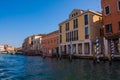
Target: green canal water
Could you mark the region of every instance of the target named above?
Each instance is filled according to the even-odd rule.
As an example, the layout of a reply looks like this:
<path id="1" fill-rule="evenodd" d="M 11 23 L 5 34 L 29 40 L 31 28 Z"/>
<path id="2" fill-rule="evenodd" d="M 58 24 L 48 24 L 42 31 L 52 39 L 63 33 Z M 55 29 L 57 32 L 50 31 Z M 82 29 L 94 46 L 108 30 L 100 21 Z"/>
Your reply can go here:
<path id="1" fill-rule="evenodd" d="M 44 59 L 39 56 L 37 57 L 24 56 L 16 55 L 0 54 L 0 80 L 120 80 L 120 62 L 113 62 L 113 63 L 110 67 L 108 62 L 102 62 L 99 64 L 94 65 L 92 60 L 88 60 L 78 59 L 72 61 L 74 62 L 70 63 L 68 59 L 63 59 L 60 61 L 56 60 L 58 59 L 54 59 L 48 58 Z"/>

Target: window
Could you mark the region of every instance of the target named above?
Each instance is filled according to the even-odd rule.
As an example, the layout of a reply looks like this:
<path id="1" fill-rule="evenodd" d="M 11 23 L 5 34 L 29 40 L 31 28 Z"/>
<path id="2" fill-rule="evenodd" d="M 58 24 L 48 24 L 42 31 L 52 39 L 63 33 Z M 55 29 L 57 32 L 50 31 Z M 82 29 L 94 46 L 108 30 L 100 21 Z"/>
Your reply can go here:
<path id="1" fill-rule="evenodd" d="M 73 39 L 74 35 L 73 30 L 72 32 L 72 41 L 74 41 L 74 37 Z"/>
<path id="2" fill-rule="evenodd" d="M 75 29 L 75 20 L 73 20 L 73 26 Z"/>
<path id="3" fill-rule="evenodd" d="M 69 29 L 69 23 L 66 23 L 66 31 L 70 30 Z"/>
<path id="4" fill-rule="evenodd" d="M 66 42 L 70 41 L 67 39 L 69 39 L 69 35 L 70 34 L 66 33 Z"/>
<path id="5" fill-rule="evenodd" d="M 73 13 L 72 16 L 73 18 Z"/>
<path id="6" fill-rule="evenodd" d="M 89 38 L 89 34 L 88 27 L 85 27 L 85 39 L 88 39 Z"/>
<path id="7" fill-rule="evenodd" d="M 75 35 L 76 35 L 74 30 L 74 33 L 73 40 L 75 40 Z"/>
<path id="8" fill-rule="evenodd" d="M 104 29 L 102 28 L 100 28 L 100 36 L 103 36 L 104 34 Z"/>
<path id="9" fill-rule="evenodd" d="M 105 6 L 105 13 L 106 15 L 110 14 L 110 9 L 108 5 L 106 8 Z"/>
<path id="10" fill-rule="evenodd" d="M 72 33 L 70 31 L 70 41 L 72 41 Z"/>
<path id="11" fill-rule="evenodd" d="M 68 32 L 68 43 L 70 40 L 70 34 Z"/>
<path id="12" fill-rule="evenodd" d="M 56 43 L 56 40 L 54 40 L 54 43 Z"/>
<path id="13" fill-rule="evenodd" d="M 62 26 L 60 26 L 60 33 L 62 33 Z"/>
<path id="14" fill-rule="evenodd" d="M 120 30 L 120 22 L 119 20 L 118 24 L 119 32 Z"/>
<path id="15" fill-rule="evenodd" d="M 112 31 L 112 24 L 108 24 L 105 26 L 106 32 L 107 33 L 111 33 Z"/>
<path id="16" fill-rule="evenodd" d="M 62 35 L 60 35 L 60 43 L 62 43 Z"/>
<path id="17" fill-rule="evenodd" d="M 59 39 L 57 39 L 57 44 L 59 44 Z"/>
<path id="18" fill-rule="evenodd" d="M 67 32 L 66 34 L 66 43 L 67 41 Z"/>
<path id="19" fill-rule="evenodd" d="M 76 40 L 78 40 L 78 30 L 76 30 Z"/>
<path id="20" fill-rule="evenodd" d="M 78 15 L 77 11 L 76 14 L 77 15 Z"/>
<path id="21" fill-rule="evenodd" d="M 120 12 L 120 0 L 118 2 L 118 9 Z"/>
<path id="22" fill-rule="evenodd" d="M 77 28 L 78 28 L 78 19 L 74 19 L 76 20 L 73 20 L 73 25 L 74 29 Z"/>
<path id="23" fill-rule="evenodd" d="M 76 19 L 76 28 L 78 28 L 78 19 Z"/>
<path id="24" fill-rule="evenodd" d="M 84 15 L 85 25 L 88 25 L 88 15 L 85 15 L 85 17 Z"/>

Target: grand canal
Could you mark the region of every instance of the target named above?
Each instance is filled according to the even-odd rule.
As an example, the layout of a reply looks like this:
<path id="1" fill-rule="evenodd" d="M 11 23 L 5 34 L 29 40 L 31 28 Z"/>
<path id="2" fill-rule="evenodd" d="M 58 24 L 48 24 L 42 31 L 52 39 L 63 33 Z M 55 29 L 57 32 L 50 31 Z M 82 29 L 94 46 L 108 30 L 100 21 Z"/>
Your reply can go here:
<path id="1" fill-rule="evenodd" d="M 94 65 L 92 60 L 85 60 L 81 59 L 73 60 L 73 62 L 71 63 L 66 59 L 61 59 L 63 60 L 59 61 L 55 59 L 45 58 L 47 59 L 42 59 L 42 58 L 38 56 L 39 57 L 22 56 L 16 55 L 0 54 L 0 80 L 120 80 L 120 62 L 113 62 L 113 65 L 109 66 L 108 62 L 104 63 L 105 62 L 102 62 L 99 64 Z"/>

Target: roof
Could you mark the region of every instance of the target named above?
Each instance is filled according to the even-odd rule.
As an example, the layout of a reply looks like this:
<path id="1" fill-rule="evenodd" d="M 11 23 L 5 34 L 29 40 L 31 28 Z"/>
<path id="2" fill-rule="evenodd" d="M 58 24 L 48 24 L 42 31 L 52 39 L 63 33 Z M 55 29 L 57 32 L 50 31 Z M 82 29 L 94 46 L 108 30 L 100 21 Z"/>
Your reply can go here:
<path id="1" fill-rule="evenodd" d="M 59 30 L 57 30 L 49 33 L 45 36 L 43 37 L 46 37 L 53 34 L 58 33 L 59 33 Z"/>
<path id="2" fill-rule="evenodd" d="M 86 10 L 86 11 L 81 10 L 79 11 L 83 11 L 83 13 L 78 15 L 77 17 L 85 14 L 89 12 L 93 13 L 97 15 L 101 16 L 103 15 L 99 12 L 94 11 L 90 10 Z M 71 18 L 68 19 L 64 21 L 59 24 L 60 25 L 74 18 L 69 19 Z M 74 9 L 70 14 L 74 11 L 76 10 L 80 10 L 78 9 Z"/>

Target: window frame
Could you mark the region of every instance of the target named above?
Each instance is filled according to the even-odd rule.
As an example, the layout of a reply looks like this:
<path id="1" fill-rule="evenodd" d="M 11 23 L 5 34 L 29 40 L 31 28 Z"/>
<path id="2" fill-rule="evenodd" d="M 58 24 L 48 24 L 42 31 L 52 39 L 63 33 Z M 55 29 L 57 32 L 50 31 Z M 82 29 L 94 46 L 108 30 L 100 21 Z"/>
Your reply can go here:
<path id="1" fill-rule="evenodd" d="M 107 15 L 110 15 L 111 11 L 110 13 L 110 5 L 108 5 L 104 7 L 104 14 Z M 107 14 L 106 13 L 106 7 L 109 7 L 109 13 Z"/>
<path id="2" fill-rule="evenodd" d="M 73 29 L 79 28 L 78 27 L 78 19 L 77 18 L 73 20 Z"/>
<path id="3" fill-rule="evenodd" d="M 105 26 L 105 33 L 112 33 L 113 31 L 112 24 L 107 24 Z M 111 31 L 107 29 L 110 27 L 110 26 L 111 25 Z M 109 25 L 109 26 L 108 27 L 108 25 Z"/>
<path id="4" fill-rule="evenodd" d="M 118 29 L 120 32 L 120 20 L 118 23 Z"/>
<path id="5" fill-rule="evenodd" d="M 60 33 L 62 33 L 62 26 L 59 27 Z"/>
<path id="6" fill-rule="evenodd" d="M 69 31 L 69 22 L 68 22 L 64 25 L 66 25 L 66 31 Z"/>
<path id="7" fill-rule="evenodd" d="M 89 24 L 89 18 L 88 14 L 85 14 L 84 17 L 84 24 L 87 25 Z M 87 20 L 86 18 L 87 15 Z"/>
<path id="8" fill-rule="evenodd" d="M 89 39 L 89 29 L 87 25 L 85 28 L 85 39 Z M 86 30 L 87 30 L 87 31 L 86 32 Z"/>
<path id="9" fill-rule="evenodd" d="M 119 12 L 120 10 L 120 0 L 118 0 L 117 2 L 117 6 Z"/>

